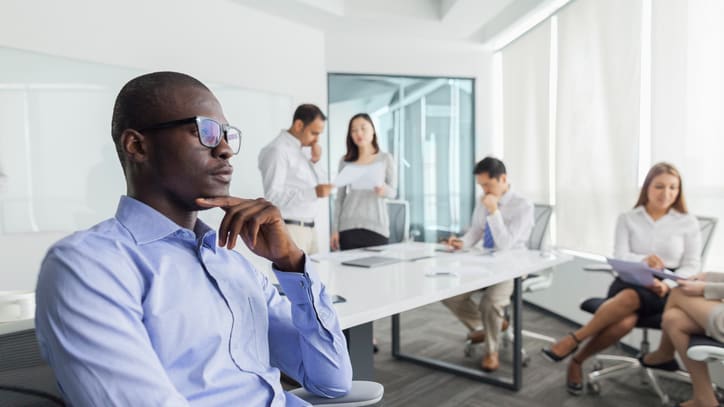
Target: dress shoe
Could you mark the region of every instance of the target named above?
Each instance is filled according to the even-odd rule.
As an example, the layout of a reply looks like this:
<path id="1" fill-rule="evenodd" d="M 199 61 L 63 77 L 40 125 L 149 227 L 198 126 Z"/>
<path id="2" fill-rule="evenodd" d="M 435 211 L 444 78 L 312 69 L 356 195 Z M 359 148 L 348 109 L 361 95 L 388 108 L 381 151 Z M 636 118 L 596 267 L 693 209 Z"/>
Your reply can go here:
<path id="1" fill-rule="evenodd" d="M 484 342 L 486 338 L 486 332 L 482 329 L 471 331 L 467 334 L 467 341 L 471 344 L 476 344 Z M 504 319 L 501 327 L 501 331 L 506 331 L 509 327 L 509 321 L 506 319 Z"/>
<path id="2" fill-rule="evenodd" d="M 579 369 L 579 375 L 583 378 L 582 366 L 582 362 L 578 360 L 574 357 L 568 369 L 566 384 L 566 388 L 569 394 L 577 396 L 581 395 L 583 392 L 583 384 L 582 380 L 575 381 L 571 379 L 570 374 L 571 368 Z"/>
<path id="3" fill-rule="evenodd" d="M 497 370 L 499 367 L 499 359 L 498 352 L 491 352 L 493 353 L 488 353 L 482 358 L 481 366 L 484 371 L 491 372 Z"/>
<path id="4" fill-rule="evenodd" d="M 676 360 L 674 359 L 667 361 L 655 364 L 646 363 L 644 359 L 647 354 L 640 354 L 638 358 L 641 365 L 647 368 L 656 369 L 660 370 L 673 372 L 679 370 L 679 366 Z"/>
<path id="5" fill-rule="evenodd" d="M 568 335 L 575 341 L 575 346 L 566 353 L 561 355 L 557 354 L 553 351 L 551 347 L 541 349 L 541 350 L 545 357 L 554 362 L 559 362 L 566 358 L 578 350 L 578 347 L 581 341 L 577 338 L 573 332 L 569 332 Z"/>

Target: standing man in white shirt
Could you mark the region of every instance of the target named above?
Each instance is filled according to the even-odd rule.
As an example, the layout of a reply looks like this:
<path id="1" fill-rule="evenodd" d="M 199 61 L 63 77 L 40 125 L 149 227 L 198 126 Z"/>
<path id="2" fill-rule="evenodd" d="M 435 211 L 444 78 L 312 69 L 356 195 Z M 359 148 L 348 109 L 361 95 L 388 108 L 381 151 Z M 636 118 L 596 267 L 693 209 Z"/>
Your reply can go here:
<path id="1" fill-rule="evenodd" d="M 318 142 L 325 125 L 326 117 L 318 107 L 312 104 L 302 104 L 295 110 L 291 127 L 287 130 L 282 130 L 280 134 L 260 151 L 258 159 L 258 167 L 261 172 L 265 198 L 279 208 L 289 233 L 296 245 L 309 254 L 317 253 L 318 249 L 316 232 L 314 227 L 317 208 L 317 199 L 330 196 L 333 186 L 327 183 L 320 183 L 320 175 L 324 170 L 315 166 L 321 158 L 321 147 Z M 311 158 L 302 148 L 311 147 Z"/>
<path id="2" fill-rule="evenodd" d="M 462 238 L 450 237 L 446 243 L 454 249 L 469 248 L 479 243 L 484 249 L 494 251 L 525 248 L 534 224 L 534 207 L 532 203 L 511 190 L 504 163 L 494 157 L 487 157 L 476 164 L 474 171 L 477 183 L 482 187 L 484 194 L 474 209 L 470 229 Z M 500 338 L 501 326 L 504 320 L 504 307 L 510 303 L 510 297 L 514 289 L 513 281 L 509 280 L 486 288 L 483 292 L 478 305 L 471 298 L 475 292 L 469 292 L 442 301 L 469 330 L 468 339 L 477 342 L 485 341 L 485 354 L 481 363 L 482 369 L 488 371 L 498 370 L 499 364 L 498 350 Z"/>

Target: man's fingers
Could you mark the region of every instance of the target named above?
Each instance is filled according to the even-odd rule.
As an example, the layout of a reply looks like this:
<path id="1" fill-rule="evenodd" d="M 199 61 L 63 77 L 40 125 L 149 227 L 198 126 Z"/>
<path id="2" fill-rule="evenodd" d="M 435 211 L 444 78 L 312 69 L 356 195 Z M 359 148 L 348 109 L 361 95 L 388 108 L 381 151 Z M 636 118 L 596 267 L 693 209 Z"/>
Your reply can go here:
<path id="1" fill-rule="evenodd" d="M 206 208 L 220 207 L 225 208 L 233 206 L 238 205 L 245 201 L 252 201 L 232 196 L 227 197 L 196 198 L 195 203 L 201 207 Z"/>
<path id="2" fill-rule="evenodd" d="M 242 200 L 242 202 L 237 205 L 231 207 L 225 208 L 226 214 L 222 220 L 218 230 L 220 238 L 219 241 L 219 246 L 225 246 L 228 241 L 227 237 L 232 237 L 229 233 L 229 229 L 232 221 L 236 218 L 236 214 L 244 212 L 248 212 L 255 213 L 254 207 L 262 207 L 272 205 L 267 201 L 261 198 L 254 200 Z"/>
<path id="3" fill-rule="evenodd" d="M 252 247 L 256 245 L 256 235 L 261 224 L 267 223 L 270 219 L 274 219 L 274 206 L 267 201 L 262 199 L 251 201 L 251 204 L 241 204 L 228 209 L 219 229 L 219 233 L 222 238 L 220 241 L 220 246 L 226 245 L 230 249 L 235 247 L 237 238 L 241 233 L 244 241 Z M 270 214 L 265 214 L 268 210 Z"/>
<path id="4" fill-rule="evenodd" d="M 244 224 L 242 218 L 244 214 L 240 212 L 236 212 L 233 216 L 233 218 L 229 225 L 228 237 L 228 241 L 226 245 L 227 249 L 231 250 L 236 246 L 236 242 L 237 238 L 241 232 Z"/>
<path id="5" fill-rule="evenodd" d="M 264 209 L 248 219 L 245 223 L 245 233 L 251 244 L 251 248 L 256 247 L 261 227 L 266 224 L 271 223 L 276 217 L 275 207 L 269 203 Z"/>

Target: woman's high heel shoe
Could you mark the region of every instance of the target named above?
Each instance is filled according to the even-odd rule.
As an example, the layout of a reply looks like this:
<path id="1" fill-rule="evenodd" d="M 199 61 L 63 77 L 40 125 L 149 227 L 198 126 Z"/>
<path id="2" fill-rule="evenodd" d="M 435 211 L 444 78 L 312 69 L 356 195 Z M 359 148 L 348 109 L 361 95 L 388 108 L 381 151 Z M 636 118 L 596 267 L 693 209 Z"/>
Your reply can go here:
<path id="1" fill-rule="evenodd" d="M 554 353 L 550 347 L 541 349 L 541 350 L 545 357 L 554 362 L 559 362 L 572 354 L 578 350 L 578 347 L 581 342 L 575 335 L 572 331 L 567 334 L 574 340 L 576 344 L 570 351 L 565 354 L 561 355 Z"/>

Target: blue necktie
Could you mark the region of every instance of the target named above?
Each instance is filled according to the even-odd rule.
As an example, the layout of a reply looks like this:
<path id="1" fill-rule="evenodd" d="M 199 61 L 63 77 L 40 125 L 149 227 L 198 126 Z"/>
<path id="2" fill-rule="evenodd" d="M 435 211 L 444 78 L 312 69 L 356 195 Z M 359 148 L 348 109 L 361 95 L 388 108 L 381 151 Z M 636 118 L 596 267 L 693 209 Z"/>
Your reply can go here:
<path id="1" fill-rule="evenodd" d="M 492 249 L 496 246 L 495 245 L 494 239 L 490 228 L 488 222 L 486 221 L 485 225 L 483 243 L 483 247 L 487 249 Z"/>

